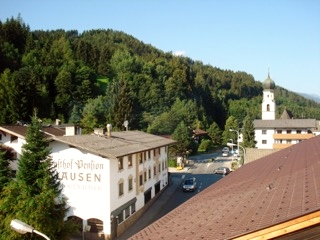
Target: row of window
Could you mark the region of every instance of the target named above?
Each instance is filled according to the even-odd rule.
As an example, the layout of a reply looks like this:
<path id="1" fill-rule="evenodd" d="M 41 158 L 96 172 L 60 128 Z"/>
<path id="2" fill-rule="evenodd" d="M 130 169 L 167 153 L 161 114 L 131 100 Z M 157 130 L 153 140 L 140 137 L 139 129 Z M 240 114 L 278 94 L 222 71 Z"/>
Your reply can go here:
<path id="1" fill-rule="evenodd" d="M 143 164 L 147 159 L 150 160 L 151 160 L 151 151 L 153 151 L 153 156 L 156 157 L 158 153 L 159 156 L 160 154 L 160 148 L 155 148 L 157 149 L 149 150 L 144 152 L 138 153 L 136 154 L 136 158 L 139 163 L 139 164 Z M 124 159 L 123 157 L 119 157 L 118 160 L 118 170 L 123 170 L 124 168 Z M 128 168 L 132 167 L 133 165 L 133 157 L 132 155 L 128 155 L 127 157 L 128 161 Z M 166 152 L 166 148 L 164 148 L 165 150 Z"/>
<path id="2" fill-rule="evenodd" d="M 124 219 L 126 219 L 136 211 L 135 203 L 133 203 L 118 214 L 117 217 L 118 224 L 124 221 Z"/>
<path id="3" fill-rule="evenodd" d="M 152 171 L 150 167 L 147 172 L 147 170 L 144 170 L 144 172 L 139 174 L 139 186 L 143 186 L 144 183 L 151 179 L 152 175 Z M 158 171 L 156 165 L 154 165 L 153 170 L 153 176 L 156 176 L 158 172 L 159 173 L 159 174 L 167 168 L 167 163 L 166 161 L 162 161 L 162 163 L 159 163 L 158 167 Z M 124 181 L 122 178 L 119 182 L 119 196 L 120 196 L 124 195 Z M 133 191 L 133 178 L 134 177 L 130 176 L 128 178 L 128 191 L 129 193 L 132 189 Z"/>
<path id="4" fill-rule="evenodd" d="M 292 140 L 288 139 L 289 140 L 285 140 L 279 139 L 280 140 L 276 140 L 275 143 L 279 144 L 280 142 L 280 144 L 284 143 L 287 144 L 291 144 L 292 142 Z M 262 144 L 267 144 L 267 140 L 262 140 Z M 301 142 L 301 140 L 296 140 L 295 139 L 296 143 Z"/>
<path id="5" fill-rule="evenodd" d="M 278 134 L 282 134 L 283 132 L 287 134 L 291 134 L 292 132 L 292 130 L 277 130 L 276 133 Z M 300 134 L 303 132 L 300 130 L 296 130 L 296 134 Z M 262 130 L 262 134 L 267 134 L 267 130 Z"/>

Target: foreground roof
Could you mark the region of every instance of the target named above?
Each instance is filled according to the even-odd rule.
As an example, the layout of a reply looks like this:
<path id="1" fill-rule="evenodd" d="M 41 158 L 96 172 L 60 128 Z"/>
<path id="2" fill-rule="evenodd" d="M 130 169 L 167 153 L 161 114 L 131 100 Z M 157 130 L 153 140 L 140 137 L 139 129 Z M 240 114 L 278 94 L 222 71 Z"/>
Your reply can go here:
<path id="1" fill-rule="evenodd" d="M 259 129 L 266 128 L 268 129 L 273 128 L 280 128 L 285 129 L 300 128 L 298 129 L 305 128 L 316 128 L 317 126 L 316 119 L 278 119 L 274 120 L 254 120 L 254 125 L 255 129 Z"/>
<path id="2" fill-rule="evenodd" d="M 234 239 L 245 235 L 244 239 L 253 239 L 249 235 L 261 230 L 276 226 L 306 216 L 313 217 L 315 213 L 318 220 L 312 224 L 319 223 L 320 213 L 320 135 L 279 151 L 247 164 L 225 177 L 187 201 L 183 204 L 130 238 L 133 239 Z"/>

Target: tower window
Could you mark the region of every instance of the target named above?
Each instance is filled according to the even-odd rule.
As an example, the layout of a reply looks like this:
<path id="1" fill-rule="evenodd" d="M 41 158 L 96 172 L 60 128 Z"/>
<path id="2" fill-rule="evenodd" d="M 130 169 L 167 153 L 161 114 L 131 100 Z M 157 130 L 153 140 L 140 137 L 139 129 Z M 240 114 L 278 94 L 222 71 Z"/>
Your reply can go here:
<path id="1" fill-rule="evenodd" d="M 270 111 L 270 106 L 271 105 L 267 104 L 267 111 Z"/>

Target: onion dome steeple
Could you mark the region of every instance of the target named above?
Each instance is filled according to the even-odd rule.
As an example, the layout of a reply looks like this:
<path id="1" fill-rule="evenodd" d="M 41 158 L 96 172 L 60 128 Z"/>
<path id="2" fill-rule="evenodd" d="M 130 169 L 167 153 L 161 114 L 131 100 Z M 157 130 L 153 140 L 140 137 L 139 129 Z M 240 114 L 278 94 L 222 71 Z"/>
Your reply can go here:
<path id="1" fill-rule="evenodd" d="M 275 89 L 275 83 L 270 77 L 269 73 L 268 71 L 268 76 L 266 80 L 264 80 L 263 85 L 263 89 L 273 89 L 271 90 Z"/>

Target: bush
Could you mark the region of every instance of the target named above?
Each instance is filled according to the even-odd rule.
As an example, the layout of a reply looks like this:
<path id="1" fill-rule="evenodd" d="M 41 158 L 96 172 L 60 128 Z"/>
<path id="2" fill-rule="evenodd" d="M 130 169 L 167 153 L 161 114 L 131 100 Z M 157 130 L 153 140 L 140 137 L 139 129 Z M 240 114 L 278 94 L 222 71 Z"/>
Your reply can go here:
<path id="1" fill-rule="evenodd" d="M 199 153 L 200 152 L 204 152 L 207 151 L 207 150 L 212 148 L 213 146 L 212 141 L 208 139 L 203 139 L 200 144 L 198 148 Z"/>
<path id="2" fill-rule="evenodd" d="M 177 165 L 177 163 L 175 159 L 169 159 L 168 161 L 169 167 L 176 167 Z"/>

